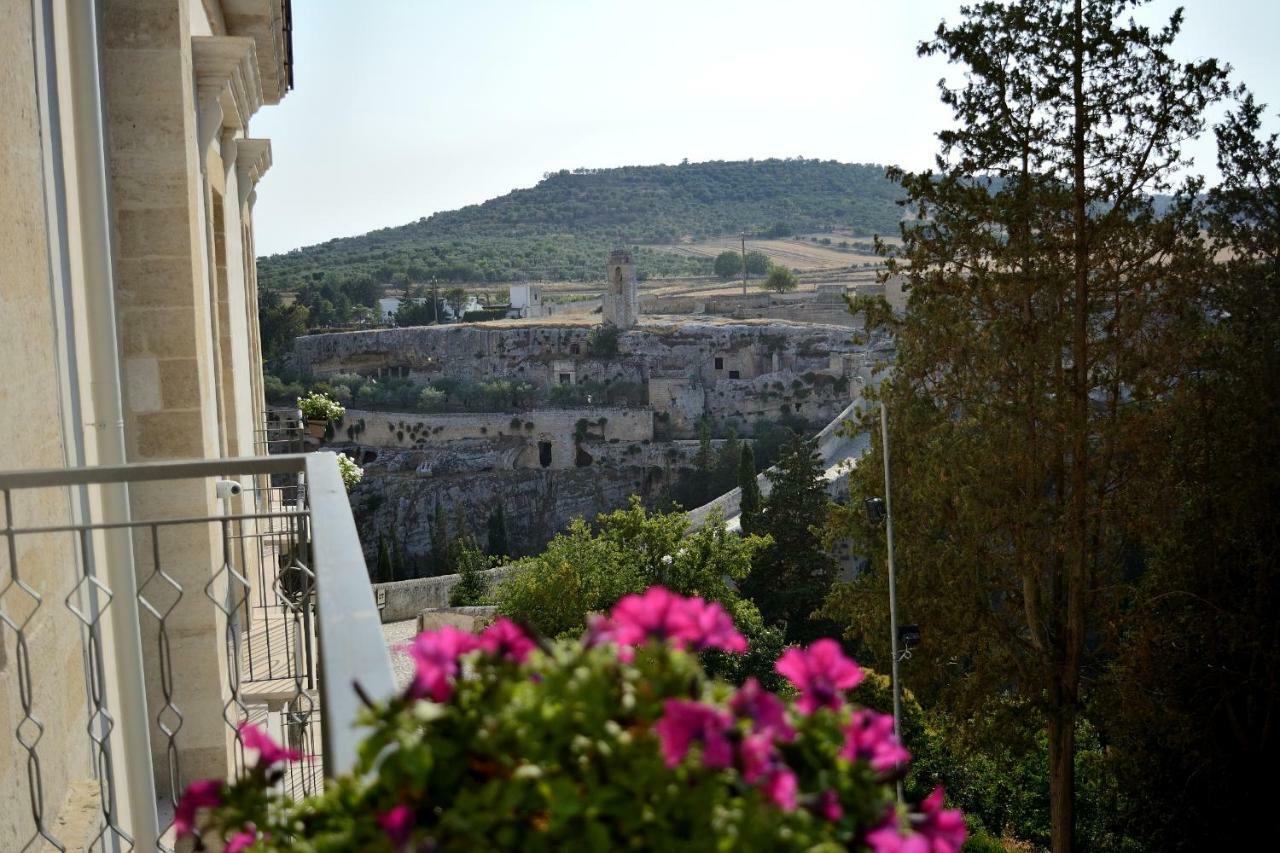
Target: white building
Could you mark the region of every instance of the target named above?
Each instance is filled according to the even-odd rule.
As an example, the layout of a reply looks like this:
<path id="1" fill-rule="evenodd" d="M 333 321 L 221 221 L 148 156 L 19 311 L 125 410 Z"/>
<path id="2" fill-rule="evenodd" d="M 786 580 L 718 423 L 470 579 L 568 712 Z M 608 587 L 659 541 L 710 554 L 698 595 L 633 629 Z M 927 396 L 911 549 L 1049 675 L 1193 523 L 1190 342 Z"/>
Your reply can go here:
<path id="1" fill-rule="evenodd" d="M 523 318 L 545 316 L 540 286 L 528 284 L 510 285 L 509 292 L 509 299 L 511 310 L 511 316 Z"/>

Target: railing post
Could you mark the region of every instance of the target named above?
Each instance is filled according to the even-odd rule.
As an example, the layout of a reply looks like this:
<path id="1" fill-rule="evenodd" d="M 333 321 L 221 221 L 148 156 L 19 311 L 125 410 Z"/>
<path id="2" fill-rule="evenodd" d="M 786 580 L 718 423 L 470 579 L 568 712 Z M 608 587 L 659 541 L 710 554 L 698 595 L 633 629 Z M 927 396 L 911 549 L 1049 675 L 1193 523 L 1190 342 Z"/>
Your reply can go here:
<path id="1" fill-rule="evenodd" d="M 306 483 L 311 515 L 319 629 L 321 706 L 323 717 L 323 760 L 326 777 L 349 771 L 355 764 L 357 751 L 354 724 L 361 703 L 352 685 L 357 677 L 364 694 L 375 700 L 388 699 L 395 691 L 390 661 L 363 554 L 345 490 L 333 452 L 309 453 L 306 458 Z"/>
<path id="2" fill-rule="evenodd" d="M 109 640 L 104 662 L 109 707 L 116 709 L 112 748 L 121 778 L 114 788 L 119 798 L 121 822 L 131 830 L 135 850 L 144 853 L 155 851 L 159 822 L 152 761 L 150 723 L 146 693 L 137 584 L 133 556 L 132 534 L 128 528 L 105 530 L 107 584 L 114 594 L 111 604 L 105 611 Z M 104 522 L 127 521 L 129 501 L 127 484 L 107 483 L 102 486 Z"/>

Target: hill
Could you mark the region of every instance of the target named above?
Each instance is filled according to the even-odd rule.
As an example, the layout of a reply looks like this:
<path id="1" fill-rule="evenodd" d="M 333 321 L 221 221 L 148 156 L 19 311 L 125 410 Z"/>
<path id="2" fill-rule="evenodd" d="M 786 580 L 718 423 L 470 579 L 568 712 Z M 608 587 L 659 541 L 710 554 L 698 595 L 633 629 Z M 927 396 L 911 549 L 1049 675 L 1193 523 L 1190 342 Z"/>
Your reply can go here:
<path id="1" fill-rule="evenodd" d="M 863 234 L 896 233 L 900 190 L 885 178 L 883 166 L 798 159 L 567 170 L 547 175 L 539 184 L 484 202 L 409 223 L 259 259 L 259 283 L 264 291 L 292 290 L 323 281 L 364 285 L 417 283 L 435 279 L 452 282 L 496 282 L 534 279 L 591 280 L 600 277 L 603 254 L 616 243 L 638 245 L 637 269 L 641 276 L 709 274 L 710 260 L 696 255 L 650 250 L 639 244 L 666 244 L 745 231 L 752 234 L 778 236 L 840 228 Z"/>

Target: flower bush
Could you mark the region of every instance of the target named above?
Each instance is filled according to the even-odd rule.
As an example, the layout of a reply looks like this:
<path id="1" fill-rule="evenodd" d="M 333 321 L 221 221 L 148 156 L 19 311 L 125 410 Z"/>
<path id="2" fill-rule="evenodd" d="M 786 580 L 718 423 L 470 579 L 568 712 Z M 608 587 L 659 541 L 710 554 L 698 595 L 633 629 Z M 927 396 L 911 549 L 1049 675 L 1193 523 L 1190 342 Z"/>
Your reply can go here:
<path id="1" fill-rule="evenodd" d="M 363 477 L 363 469 L 356 465 L 355 461 L 349 457 L 344 453 L 337 454 L 337 464 L 341 478 L 345 487 L 348 492 L 356 485 L 360 482 Z"/>
<path id="2" fill-rule="evenodd" d="M 325 393 L 313 392 L 306 396 L 297 398 L 297 405 L 305 419 L 311 421 L 336 421 L 345 416 L 346 408 Z"/>
<path id="3" fill-rule="evenodd" d="M 911 811 L 895 806 L 893 786 L 910 758 L 892 734 L 892 720 L 844 700 L 863 675 L 831 639 L 787 651 L 777 663 L 799 698 L 791 702 L 748 680 L 740 689 L 707 677 L 696 653 L 704 649 L 743 653 L 747 644 L 721 605 L 655 588 L 623 598 L 608 615 L 595 617 L 582 638 L 551 643 L 502 618 L 477 635 L 448 627 L 420 634 L 407 648 L 416 672 L 403 695 L 362 713 L 371 731 L 361 745 L 357 767 L 314 798 L 296 802 L 269 791 L 284 762 L 297 758 L 249 725 L 241 729 L 242 742 L 256 760 L 236 783 L 195 782 L 176 810 L 178 832 L 215 833 L 234 851 L 411 850 L 826 850 L 859 849 L 890 853 L 948 853 L 960 849 L 966 833 L 960 812 L 944 809 L 941 788 Z"/>

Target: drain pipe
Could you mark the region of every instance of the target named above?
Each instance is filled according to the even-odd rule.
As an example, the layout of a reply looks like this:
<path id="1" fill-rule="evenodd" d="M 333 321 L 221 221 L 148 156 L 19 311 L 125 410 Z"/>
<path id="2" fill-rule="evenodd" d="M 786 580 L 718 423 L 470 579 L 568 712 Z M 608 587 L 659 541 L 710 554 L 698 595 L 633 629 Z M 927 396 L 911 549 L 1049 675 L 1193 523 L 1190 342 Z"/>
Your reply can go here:
<path id="1" fill-rule="evenodd" d="M 67 112 L 72 116 L 75 138 L 72 150 L 78 172 L 78 213 L 82 230 L 84 314 L 77 325 L 88 338 L 89 365 L 85 365 L 94 422 L 85 425 L 88 443 L 96 450 L 98 465 L 117 465 L 127 463 L 120 358 L 115 299 L 115 253 L 112 235 L 113 215 L 106 158 L 107 136 L 101 62 L 101 0 L 69 0 L 66 5 L 66 24 L 69 53 L 65 66 L 69 73 L 71 97 Z M 115 791 L 120 825 L 131 833 L 135 851 L 155 851 L 159 824 L 151 749 L 132 536 L 128 529 L 104 530 L 106 582 L 114 595 L 104 614 L 108 624 L 107 689 L 116 724 L 110 739 L 117 780 Z M 110 523 L 130 520 L 130 501 L 127 483 L 101 485 L 99 494 L 103 520 Z M 48 9 L 52 0 L 42 0 Z"/>

